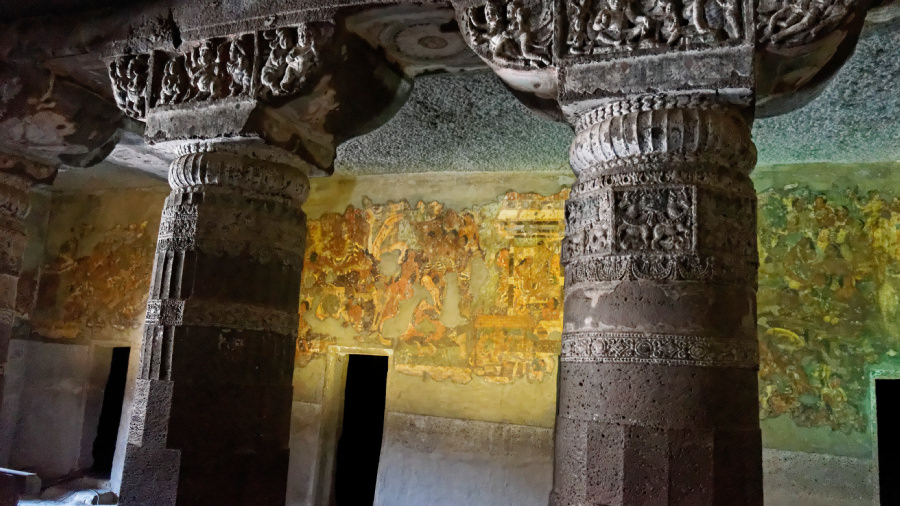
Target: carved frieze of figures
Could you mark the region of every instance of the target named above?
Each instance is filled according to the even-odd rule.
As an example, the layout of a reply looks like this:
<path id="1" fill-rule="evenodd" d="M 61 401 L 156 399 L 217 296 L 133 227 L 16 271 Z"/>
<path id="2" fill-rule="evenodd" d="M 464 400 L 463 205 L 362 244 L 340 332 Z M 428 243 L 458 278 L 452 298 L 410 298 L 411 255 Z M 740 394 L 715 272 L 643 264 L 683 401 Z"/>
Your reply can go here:
<path id="1" fill-rule="evenodd" d="M 268 55 L 262 68 L 261 75 L 261 85 L 274 96 L 284 96 L 295 92 L 304 85 L 309 73 L 318 63 L 318 55 L 314 33 L 309 25 L 302 25 L 297 28 L 280 28 L 263 35 L 269 42 Z"/>
<path id="2" fill-rule="evenodd" d="M 503 2 L 499 0 L 488 0 L 485 4 L 467 9 L 464 16 L 466 25 L 464 31 L 485 58 L 500 64 L 522 67 L 545 67 L 550 65 L 550 51 L 553 34 L 552 18 L 550 9 L 538 11 L 519 0 Z"/>
<path id="3" fill-rule="evenodd" d="M 127 56 L 119 58 L 109 64 L 109 73 L 116 102 L 120 109 L 130 116 L 136 118 L 143 118 L 146 111 L 146 95 L 148 79 L 148 58 L 145 54 L 136 56 Z"/>
<path id="4" fill-rule="evenodd" d="M 570 0 L 565 2 L 566 30 L 564 51 L 571 55 L 590 55 L 639 49 L 694 48 L 720 44 L 743 39 L 742 20 L 743 13 L 741 0 Z"/>
<path id="5" fill-rule="evenodd" d="M 848 0 L 761 0 L 758 5 L 756 22 L 757 36 L 760 42 L 791 47 L 810 43 L 831 32 L 850 14 Z"/>
<path id="6" fill-rule="evenodd" d="M 150 55 L 124 56 L 113 60 L 109 66 L 109 72 L 117 102 L 120 108 L 135 118 L 144 118 L 147 107 L 176 106 L 180 104 L 231 97 L 286 96 L 299 92 L 319 63 L 319 54 L 315 44 L 322 33 L 311 25 L 304 24 L 298 27 L 286 27 L 264 32 L 240 35 L 235 37 L 205 40 L 180 53 L 154 52 L 151 60 Z M 151 71 L 160 73 L 151 80 Z M 151 97 L 150 104 L 145 104 L 146 97 Z M 154 82 L 152 91 L 146 88 Z"/>

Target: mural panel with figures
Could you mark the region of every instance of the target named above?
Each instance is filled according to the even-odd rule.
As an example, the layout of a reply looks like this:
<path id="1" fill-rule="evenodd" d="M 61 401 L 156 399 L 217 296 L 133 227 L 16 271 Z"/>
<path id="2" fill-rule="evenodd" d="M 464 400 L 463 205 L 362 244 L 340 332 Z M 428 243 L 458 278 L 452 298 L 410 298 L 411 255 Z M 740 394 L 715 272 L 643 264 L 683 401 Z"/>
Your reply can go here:
<path id="1" fill-rule="evenodd" d="M 881 190 L 861 188 L 856 185 L 830 185 L 787 184 L 774 186 L 760 193 L 759 249 L 760 253 L 759 328 L 761 361 L 760 388 L 761 419 L 787 415 L 800 427 L 825 427 L 847 433 L 867 431 L 869 420 L 867 366 L 893 361 L 900 350 L 900 195 L 887 184 Z"/>
<path id="2" fill-rule="evenodd" d="M 521 380 L 542 382 L 554 372 L 562 325 L 562 274 L 558 256 L 563 233 L 565 191 L 553 195 L 507 193 L 494 203 L 458 210 L 447 208 L 439 202 L 373 204 L 366 200 L 361 208 L 349 206 L 343 214 L 330 213 L 309 221 L 309 238 L 302 284 L 300 333 L 297 346 L 298 361 L 301 365 L 324 351 L 336 338 L 324 330 L 329 320 L 351 330 L 357 343 L 367 346 L 392 347 L 395 351 L 395 368 L 400 373 L 465 383 L 477 376 L 498 384 Z"/>

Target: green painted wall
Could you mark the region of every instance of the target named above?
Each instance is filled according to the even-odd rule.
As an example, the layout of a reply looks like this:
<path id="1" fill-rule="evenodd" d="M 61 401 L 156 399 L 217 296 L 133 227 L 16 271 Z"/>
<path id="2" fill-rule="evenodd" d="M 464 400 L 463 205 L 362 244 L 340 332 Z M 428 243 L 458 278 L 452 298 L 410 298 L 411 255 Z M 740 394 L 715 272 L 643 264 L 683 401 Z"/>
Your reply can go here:
<path id="1" fill-rule="evenodd" d="M 900 164 L 848 166 L 820 165 L 763 167 L 756 170 L 753 176 L 759 196 L 759 245 L 760 259 L 758 313 L 761 361 L 759 390 L 764 444 L 768 447 L 871 458 L 870 424 L 872 417 L 869 371 L 876 363 L 890 370 L 900 350 L 900 169 Z"/>

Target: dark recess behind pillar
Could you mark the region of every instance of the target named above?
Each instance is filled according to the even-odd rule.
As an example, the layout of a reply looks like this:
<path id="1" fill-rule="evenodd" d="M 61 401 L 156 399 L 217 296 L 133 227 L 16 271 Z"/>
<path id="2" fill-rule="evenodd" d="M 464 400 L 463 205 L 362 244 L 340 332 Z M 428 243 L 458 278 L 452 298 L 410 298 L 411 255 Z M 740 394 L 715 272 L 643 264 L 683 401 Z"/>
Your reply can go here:
<path id="1" fill-rule="evenodd" d="M 113 349 L 108 379 L 105 387 L 102 407 L 92 451 L 94 461 L 91 472 L 98 475 L 109 476 L 111 472 L 124 396 L 130 348 L 126 347 L 117 347 Z"/>
<path id="2" fill-rule="evenodd" d="M 346 380 L 342 429 L 337 449 L 335 479 L 335 501 L 337 506 L 360 506 L 373 504 L 383 432 L 388 360 L 387 356 L 350 355 Z"/>
<path id="3" fill-rule="evenodd" d="M 875 380 L 876 398 L 878 453 L 879 483 L 881 504 L 885 506 L 893 506 L 900 505 L 900 429 L 900 409 L 898 405 L 900 401 L 900 379 Z"/>

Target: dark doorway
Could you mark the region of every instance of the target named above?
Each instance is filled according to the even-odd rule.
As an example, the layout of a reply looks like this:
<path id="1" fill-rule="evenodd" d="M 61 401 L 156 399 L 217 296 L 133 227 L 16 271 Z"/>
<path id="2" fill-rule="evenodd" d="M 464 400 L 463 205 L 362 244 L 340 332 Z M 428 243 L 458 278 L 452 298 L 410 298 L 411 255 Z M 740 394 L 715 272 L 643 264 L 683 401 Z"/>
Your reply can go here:
<path id="1" fill-rule="evenodd" d="M 358 355 L 349 355 L 345 392 L 342 428 L 340 438 L 337 446 L 335 480 L 335 502 L 337 506 L 371 506 L 374 500 L 378 467 L 383 433 L 388 357 L 384 356 Z"/>
<path id="2" fill-rule="evenodd" d="M 108 378 L 105 386 L 101 411 L 97 429 L 97 434 L 93 444 L 92 454 L 94 461 L 90 472 L 96 475 L 108 477 L 111 472 L 124 396 L 128 366 L 130 347 L 117 347 L 112 349 L 112 356 Z"/>
<path id="3" fill-rule="evenodd" d="M 880 499 L 881 505 L 900 505 L 900 482 L 897 478 L 900 474 L 900 461 L 897 457 L 900 453 L 900 408 L 900 380 L 894 379 L 876 379 L 875 384 L 877 420 L 878 460 Z"/>

